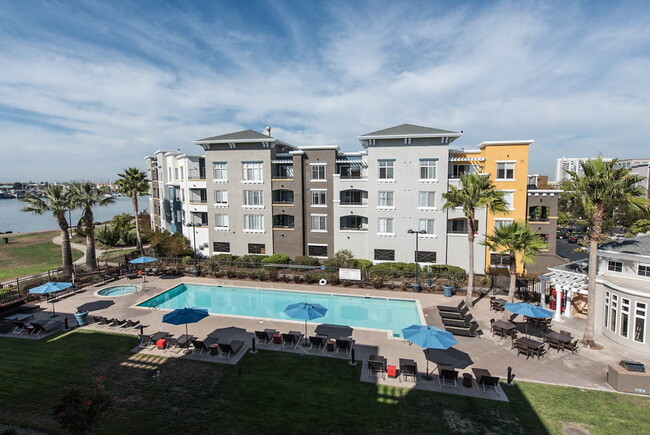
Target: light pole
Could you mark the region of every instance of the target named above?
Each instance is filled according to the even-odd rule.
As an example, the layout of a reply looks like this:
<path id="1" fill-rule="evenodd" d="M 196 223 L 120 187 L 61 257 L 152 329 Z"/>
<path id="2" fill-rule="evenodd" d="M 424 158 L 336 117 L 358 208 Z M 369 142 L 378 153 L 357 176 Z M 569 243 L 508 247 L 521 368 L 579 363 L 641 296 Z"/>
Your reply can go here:
<path id="1" fill-rule="evenodd" d="M 415 234 L 415 242 L 416 240 L 415 248 L 415 263 L 416 267 L 415 272 L 415 282 L 413 286 L 413 292 L 421 292 L 421 286 L 419 282 L 419 275 L 418 252 L 418 238 L 420 234 L 426 234 L 426 230 L 415 230 L 409 229 L 407 232 L 410 234 Z"/>

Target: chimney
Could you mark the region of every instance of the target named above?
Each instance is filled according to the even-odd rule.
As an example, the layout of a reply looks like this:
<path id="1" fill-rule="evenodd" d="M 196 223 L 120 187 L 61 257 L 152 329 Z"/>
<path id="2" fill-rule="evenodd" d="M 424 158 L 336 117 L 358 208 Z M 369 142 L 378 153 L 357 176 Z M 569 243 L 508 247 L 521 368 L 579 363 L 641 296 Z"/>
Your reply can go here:
<path id="1" fill-rule="evenodd" d="M 271 127 L 269 126 L 268 125 L 265 129 L 265 134 L 270 137 L 271 137 Z"/>

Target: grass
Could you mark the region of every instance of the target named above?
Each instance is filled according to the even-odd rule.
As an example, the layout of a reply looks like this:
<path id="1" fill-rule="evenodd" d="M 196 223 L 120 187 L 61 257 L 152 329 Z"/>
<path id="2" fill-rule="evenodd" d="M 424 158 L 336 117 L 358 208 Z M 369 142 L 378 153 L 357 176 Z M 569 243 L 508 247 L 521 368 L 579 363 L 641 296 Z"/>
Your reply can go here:
<path id="1" fill-rule="evenodd" d="M 4 281 L 37 273 L 57 268 L 62 266 L 61 255 L 61 247 L 51 242 L 53 238 L 60 234 L 58 231 L 49 231 L 30 234 L 11 236 L 8 244 L 0 244 L 0 281 Z M 79 259 L 84 253 L 73 249 L 72 253 L 73 257 L 73 261 Z"/>
<path id="2" fill-rule="evenodd" d="M 50 410 L 68 386 L 89 385 L 93 377 L 106 376 L 106 389 L 116 400 L 93 433 L 102 434 L 127 433 L 253 433 L 513 433 L 562 433 L 563 424 L 579 425 L 595 434 L 626 433 L 644 433 L 650 420 L 650 398 L 519 382 L 515 387 L 504 387 L 511 401 L 507 403 L 381 386 L 359 382 L 360 366 L 353 367 L 341 360 L 268 351 L 246 356 L 237 366 L 231 366 L 132 354 L 128 351 L 138 343 L 135 337 L 80 330 L 49 339 L 35 341 L 10 338 L 0 339 L 0 423 L 60 432 Z M 159 370 L 161 376 L 152 376 Z"/>
<path id="3" fill-rule="evenodd" d="M 103 261 L 114 262 L 120 262 L 120 263 L 124 261 L 124 256 L 133 252 L 135 252 L 136 248 L 128 248 L 124 249 L 121 249 L 106 251 L 100 255 L 99 260 Z"/>

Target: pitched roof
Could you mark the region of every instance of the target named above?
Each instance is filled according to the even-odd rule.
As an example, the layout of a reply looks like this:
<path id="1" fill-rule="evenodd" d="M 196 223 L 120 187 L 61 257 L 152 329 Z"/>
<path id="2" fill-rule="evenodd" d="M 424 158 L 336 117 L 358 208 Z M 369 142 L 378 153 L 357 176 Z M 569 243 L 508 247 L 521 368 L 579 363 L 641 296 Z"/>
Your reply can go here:
<path id="1" fill-rule="evenodd" d="M 627 238 L 619 241 L 613 241 L 600 245 L 598 249 L 601 251 L 605 251 L 641 255 L 650 256 L 650 232 L 648 233 L 643 233 L 631 238 Z"/>
<path id="2" fill-rule="evenodd" d="M 445 134 L 456 135 L 460 135 L 460 133 L 451 131 L 427 127 L 419 126 L 411 124 L 402 124 L 397 126 L 396 126 L 373 132 L 361 136 L 361 137 L 384 136 L 401 136 L 424 135 L 441 135 Z"/>
<path id="3" fill-rule="evenodd" d="M 275 139 L 271 137 L 249 129 L 242 131 L 216 136 L 201 139 L 194 141 L 195 143 L 212 142 L 216 143 L 221 142 L 253 141 L 259 140 L 261 142 L 275 142 Z"/>

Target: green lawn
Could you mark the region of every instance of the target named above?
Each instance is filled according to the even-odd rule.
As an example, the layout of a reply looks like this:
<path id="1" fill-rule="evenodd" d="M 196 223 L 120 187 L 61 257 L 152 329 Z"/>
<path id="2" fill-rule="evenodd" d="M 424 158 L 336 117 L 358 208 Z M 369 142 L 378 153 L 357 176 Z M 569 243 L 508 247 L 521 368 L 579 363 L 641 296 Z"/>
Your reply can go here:
<path id="1" fill-rule="evenodd" d="M 56 231 L 43 232 L 23 235 L 11 236 L 9 239 L 9 244 L 0 244 L 0 281 L 4 281 L 37 273 L 61 267 L 61 247 L 52 243 L 52 239 L 60 233 Z M 72 250 L 73 260 L 79 259 L 83 255 L 82 251 Z"/>
<path id="2" fill-rule="evenodd" d="M 237 366 L 231 366 L 129 354 L 138 341 L 133 337 L 80 330 L 50 339 L 35 341 L 10 338 L 0 338 L 0 423 L 61 432 L 51 414 L 52 407 L 68 385 L 89 385 L 94 377 L 106 376 L 106 390 L 116 401 L 93 432 L 100 434 L 131 433 L 436 433 L 561 433 L 563 423 L 579 425 L 595 434 L 645 433 L 650 416 L 650 398 L 518 382 L 516 387 L 504 387 L 511 401 L 506 403 L 380 386 L 359 382 L 360 366 L 353 367 L 341 360 L 268 351 L 246 356 Z M 161 376 L 153 376 L 158 369 Z"/>

